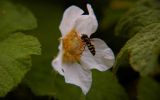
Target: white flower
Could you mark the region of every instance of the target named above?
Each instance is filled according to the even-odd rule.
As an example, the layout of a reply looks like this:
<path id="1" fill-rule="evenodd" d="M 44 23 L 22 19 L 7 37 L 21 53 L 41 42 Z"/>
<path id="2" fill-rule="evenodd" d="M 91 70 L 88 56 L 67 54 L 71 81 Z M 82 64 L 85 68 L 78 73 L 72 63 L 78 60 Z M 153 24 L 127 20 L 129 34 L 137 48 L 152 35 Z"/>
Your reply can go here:
<path id="1" fill-rule="evenodd" d="M 88 15 L 83 15 L 84 12 L 79 7 L 73 6 L 70 7 L 65 10 L 60 26 L 60 30 L 62 34 L 62 36 L 60 40 L 59 51 L 58 56 L 52 61 L 52 65 L 54 69 L 64 76 L 65 80 L 66 83 L 70 83 L 79 86 L 82 90 L 85 95 L 89 90 L 91 86 L 92 80 L 92 76 L 91 69 L 96 69 L 100 71 L 105 71 L 110 68 L 111 68 L 114 62 L 114 55 L 112 51 L 105 43 L 105 42 L 100 39 L 96 38 L 91 39 L 91 43 L 93 44 L 95 48 L 96 54 L 93 56 L 84 42 L 81 38 L 82 34 L 86 34 L 88 37 L 97 30 L 98 24 L 98 23 L 92 8 L 91 9 L 91 5 L 87 4 L 87 8 L 89 13 Z"/>

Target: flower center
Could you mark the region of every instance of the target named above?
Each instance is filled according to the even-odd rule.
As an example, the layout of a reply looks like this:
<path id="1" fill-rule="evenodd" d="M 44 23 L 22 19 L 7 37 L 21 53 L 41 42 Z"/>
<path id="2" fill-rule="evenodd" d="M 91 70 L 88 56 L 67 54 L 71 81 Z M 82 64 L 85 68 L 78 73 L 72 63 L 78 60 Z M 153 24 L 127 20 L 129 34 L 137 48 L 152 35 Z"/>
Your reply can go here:
<path id="1" fill-rule="evenodd" d="M 81 38 L 76 31 L 76 30 L 73 29 L 73 30 L 68 33 L 63 39 L 62 37 L 63 52 L 63 62 L 66 63 L 71 63 L 78 62 L 80 59 L 82 53 L 84 49 L 84 44 L 82 40 L 81 39 Z"/>

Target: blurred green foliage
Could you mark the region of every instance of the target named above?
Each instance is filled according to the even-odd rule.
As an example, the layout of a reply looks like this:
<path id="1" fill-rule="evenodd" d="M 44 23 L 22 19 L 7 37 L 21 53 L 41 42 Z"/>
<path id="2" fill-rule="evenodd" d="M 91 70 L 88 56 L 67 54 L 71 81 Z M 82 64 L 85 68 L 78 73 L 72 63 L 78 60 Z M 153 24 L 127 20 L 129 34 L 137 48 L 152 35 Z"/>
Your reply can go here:
<path id="1" fill-rule="evenodd" d="M 109 71 L 107 72 L 100 72 L 98 73 L 97 71 L 93 71 L 93 83 L 90 91 L 86 97 L 86 100 L 128 100 L 128 97 L 126 93 L 120 84 L 118 84 L 118 81 L 114 75 L 114 74 Z"/>
<path id="2" fill-rule="evenodd" d="M 159 23 L 160 21 L 160 17 L 159 15 L 160 11 L 158 7 L 160 5 L 157 5 L 158 1 L 154 0 L 140 0 L 138 3 L 137 1 L 135 5 L 134 3 L 134 7 L 133 7 L 122 17 L 118 23 L 116 28 L 115 31 L 116 35 L 121 37 L 130 38 L 135 34 L 139 32 L 141 30 L 146 26 L 154 23 Z"/>
<path id="3" fill-rule="evenodd" d="M 5 0 L 1 0 L 0 3 L 0 29 L 1 33 L 0 36 L 0 40 L 3 40 L 7 36 L 13 32 L 27 30 L 33 29 L 33 28 L 37 27 L 36 19 L 35 18 L 29 10 L 21 5 L 17 4 L 13 4 Z"/>
<path id="4" fill-rule="evenodd" d="M 111 0 L 111 2 L 109 4 L 102 13 L 103 14 L 101 22 L 100 27 L 102 30 L 105 30 L 115 25 L 123 14 L 130 8 L 131 8 L 136 0 Z"/>
<path id="5" fill-rule="evenodd" d="M 117 57 L 117 62 L 116 60 L 115 66 L 117 67 L 128 59 L 129 64 L 130 63 L 134 70 L 138 71 L 141 75 L 156 74 L 160 72 L 159 63 L 158 61 L 160 52 L 160 30 L 159 32 L 160 19 L 159 14 L 160 12 L 156 5 L 157 2 L 153 0 L 148 0 L 144 1 L 137 2 L 136 7 L 134 7 L 122 18 L 117 26 L 117 33 L 121 34 L 122 38 L 124 36 L 132 39 L 128 40 L 124 47 L 121 50 Z"/>
<path id="6" fill-rule="evenodd" d="M 130 63 L 134 70 L 139 71 L 142 76 L 150 74 L 156 74 L 160 72 L 159 64 L 158 59 L 160 52 L 160 30 L 159 32 L 160 27 L 160 23 L 153 23 L 145 27 L 140 31 L 133 37 L 129 40 L 121 50 L 117 57 L 117 61 L 115 66 L 119 66 L 119 64 L 123 64 L 124 60 L 128 59 L 129 63 Z"/>
<path id="7" fill-rule="evenodd" d="M 36 4 L 36 1 L 35 3 L 31 2 L 25 2 L 25 3 L 34 13 L 37 18 L 38 27 L 35 29 L 27 33 L 34 33 L 33 35 L 37 37 L 39 40 L 42 46 L 42 54 L 39 56 L 33 57 L 33 66 L 31 71 L 27 74 L 25 79 L 24 80 L 25 83 L 30 86 L 32 90 L 35 94 L 40 95 L 56 95 L 54 83 L 56 81 L 54 80 L 55 74 L 51 66 L 51 62 L 53 58 L 57 55 L 58 49 L 58 45 L 60 36 L 59 25 L 61 18 L 62 10 L 58 6 L 56 7 L 51 4 L 43 2 L 40 2 Z"/>
<path id="8" fill-rule="evenodd" d="M 1 56 L 0 57 L 0 96 L 5 96 L 11 89 L 19 84 L 24 76 L 30 68 L 31 66 L 31 57 L 30 55 L 34 54 L 39 55 L 41 50 L 40 49 L 40 44 L 36 38 L 32 36 L 26 35 L 22 33 L 19 32 L 19 31 L 31 29 L 36 27 L 36 21 L 32 14 L 25 8 L 19 5 L 15 5 L 7 1 L 3 0 L 1 0 L 0 3 L 0 49 Z"/>
<path id="9" fill-rule="evenodd" d="M 159 100 L 160 98 L 160 94 L 159 96 L 160 92 L 160 84 L 151 78 L 149 77 L 144 77 L 140 79 L 139 82 L 137 89 L 138 87 L 138 95 L 137 96 L 138 100 Z"/>

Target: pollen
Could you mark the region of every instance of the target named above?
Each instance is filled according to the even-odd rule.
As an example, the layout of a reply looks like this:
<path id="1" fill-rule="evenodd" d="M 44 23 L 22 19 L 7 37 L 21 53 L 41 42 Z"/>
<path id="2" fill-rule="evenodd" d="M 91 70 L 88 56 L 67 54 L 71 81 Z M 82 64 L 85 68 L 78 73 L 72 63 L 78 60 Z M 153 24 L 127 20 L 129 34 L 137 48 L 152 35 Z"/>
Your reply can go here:
<path id="1" fill-rule="evenodd" d="M 79 35 L 76 31 L 76 30 L 73 29 L 73 30 L 69 32 L 66 36 L 62 38 L 63 52 L 63 62 L 66 63 L 72 63 L 77 62 L 79 61 L 82 54 L 84 48 L 84 44 Z"/>

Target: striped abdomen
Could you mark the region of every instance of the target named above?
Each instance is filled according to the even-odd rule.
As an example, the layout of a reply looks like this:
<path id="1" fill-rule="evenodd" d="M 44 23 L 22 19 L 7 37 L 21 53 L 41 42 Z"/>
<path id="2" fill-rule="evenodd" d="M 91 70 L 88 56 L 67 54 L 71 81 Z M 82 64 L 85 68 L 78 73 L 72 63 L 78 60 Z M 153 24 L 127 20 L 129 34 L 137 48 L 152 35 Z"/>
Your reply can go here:
<path id="1" fill-rule="evenodd" d="M 86 43 L 86 44 L 88 48 L 92 54 L 94 56 L 96 52 L 95 49 L 94 45 L 92 44 L 91 43 L 90 41 Z"/>

